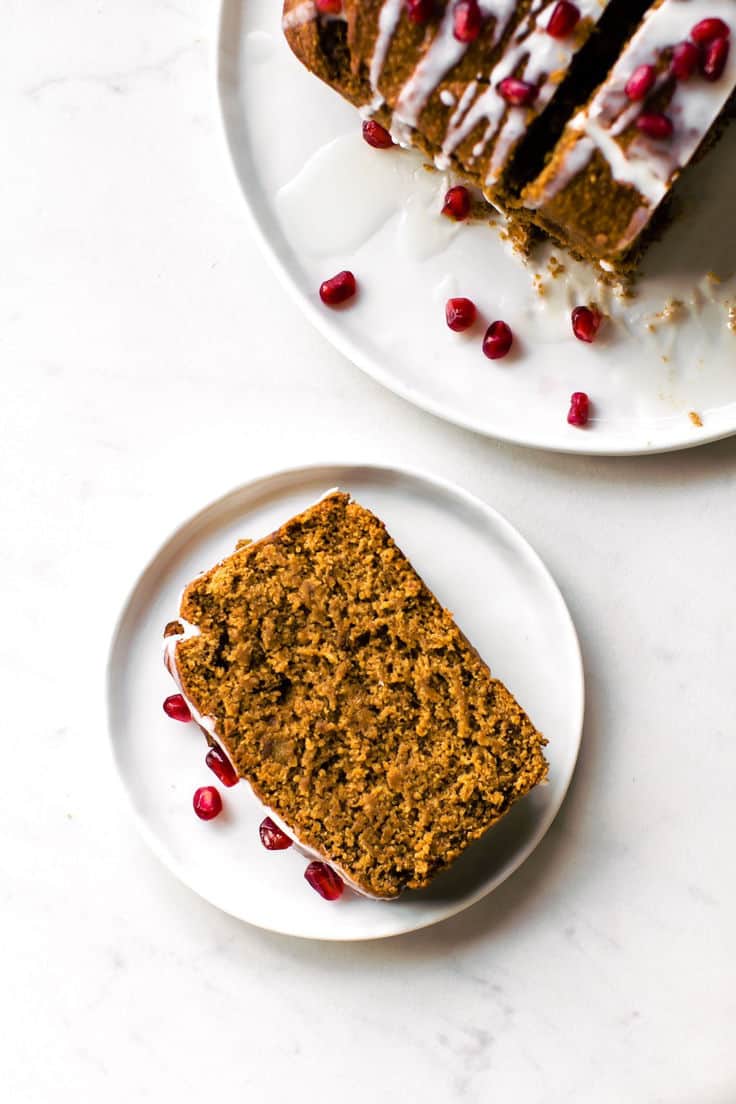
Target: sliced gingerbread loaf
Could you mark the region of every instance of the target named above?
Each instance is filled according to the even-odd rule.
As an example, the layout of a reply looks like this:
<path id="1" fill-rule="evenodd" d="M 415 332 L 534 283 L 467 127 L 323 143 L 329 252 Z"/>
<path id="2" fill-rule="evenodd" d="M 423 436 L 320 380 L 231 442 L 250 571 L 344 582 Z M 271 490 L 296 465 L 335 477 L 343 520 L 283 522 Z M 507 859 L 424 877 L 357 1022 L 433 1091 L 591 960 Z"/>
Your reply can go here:
<path id="1" fill-rule="evenodd" d="M 381 520 L 344 493 L 334 492 L 264 539 L 244 546 L 185 588 L 179 615 L 189 626 L 183 636 L 168 637 L 170 662 L 182 692 L 263 803 L 277 814 L 301 844 L 317 852 L 361 890 L 377 897 L 393 898 L 406 887 L 421 888 L 501 818 L 517 800 L 546 778 L 545 741 L 508 690 L 498 681 L 392 540 Z"/>
<path id="2" fill-rule="evenodd" d="M 321 12 L 312 0 L 285 0 L 283 30 L 294 53 L 310 69 L 368 115 L 387 126 L 398 144 L 420 148 L 442 168 L 453 167 L 478 184 L 495 207 L 508 210 L 507 174 L 529 129 L 555 98 L 582 47 L 611 4 L 620 6 L 620 0 L 576 0 L 576 4 L 551 0 L 473 0 L 469 5 L 450 0 L 410 3 L 405 0 L 341 0 L 338 12 Z M 642 6 L 642 0 L 627 0 L 629 8 Z"/>
<path id="3" fill-rule="evenodd" d="M 541 231 L 576 254 L 608 270 L 624 272 L 634 267 L 649 237 L 650 224 L 682 171 L 714 139 L 736 87 L 736 58 L 730 48 L 731 31 L 736 27 L 736 0 L 470 0 L 334 0 L 325 14 L 313 0 L 285 0 L 283 26 L 291 48 L 304 64 L 363 111 L 387 127 L 398 144 L 417 146 L 441 168 L 451 167 L 481 188 L 486 198 L 507 216 L 514 238 L 522 244 Z"/>

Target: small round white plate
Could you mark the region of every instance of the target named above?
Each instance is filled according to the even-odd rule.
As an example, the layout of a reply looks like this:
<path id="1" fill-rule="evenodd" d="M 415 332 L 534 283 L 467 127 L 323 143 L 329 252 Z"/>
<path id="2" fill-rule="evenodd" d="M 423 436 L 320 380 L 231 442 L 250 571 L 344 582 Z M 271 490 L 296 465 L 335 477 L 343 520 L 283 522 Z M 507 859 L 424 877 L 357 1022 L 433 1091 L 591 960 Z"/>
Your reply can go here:
<path id="1" fill-rule="evenodd" d="M 219 42 L 219 96 L 230 152 L 258 236 L 286 286 L 317 328 L 356 365 L 413 403 L 468 428 L 517 443 L 573 452 L 619 454 L 689 447 L 736 432 L 736 335 L 728 326 L 736 324 L 733 222 L 729 187 L 736 159 L 736 126 L 724 135 L 717 149 L 686 174 L 679 195 L 683 213 L 647 255 L 637 298 L 624 301 L 594 281 L 587 269 L 556 252 L 566 271 L 553 277 L 548 266 L 555 250 L 540 250 L 526 266 L 487 224 L 453 224 L 439 214 L 448 176 L 425 171 L 418 156 L 398 149 L 377 152 L 362 142 L 356 110 L 304 69 L 291 53 L 280 31 L 281 0 L 223 0 Z M 345 267 L 356 272 L 360 293 L 347 309 L 332 312 L 318 301 L 319 282 Z M 596 300 L 611 317 L 593 347 L 574 340 L 569 323 L 572 306 Z M 490 362 L 480 352 L 484 326 L 498 318 L 506 319 L 517 336 L 514 352 L 502 361 Z M 469 334 L 452 334 L 443 320 L 446 298 L 469 295 L 483 316 Z M 590 394 L 594 416 L 584 431 L 565 422 L 572 391 Z"/>
<path id="2" fill-rule="evenodd" d="M 157 855 L 183 882 L 224 911 L 260 927 L 292 935 L 333 940 L 374 939 L 425 927 L 465 909 L 496 887 L 518 867 L 541 840 L 564 798 L 578 754 L 583 710 L 583 674 L 577 637 L 564 601 L 541 560 L 510 524 L 484 503 L 456 487 L 432 477 L 388 468 L 328 465 L 287 471 L 260 478 L 223 497 L 186 522 L 167 542 L 142 573 L 124 609 L 114 635 L 108 667 L 109 725 L 115 761 L 141 831 Z M 336 485 L 378 514 L 429 586 L 453 612 L 462 628 L 548 738 L 549 782 L 531 793 L 427 890 L 407 893 L 394 902 L 376 902 L 348 892 L 336 904 L 324 901 L 310 889 L 302 876 L 307 860 L 293 849 L 273 854 L 262 849 L 257 831 L 264 811 L 245 785 L 222 789 L 226 811 L 213 822 L 198 821 L 190 803 L 196 787 L 217 782 L 204 763 L 206 745 L 197 725 L 173 722 L 162 713 L 162 700 L 175 689 L 162 663 L 162 633 L 166 622 L 177 617 L 180 592 L 189 580 L 233 550 L 238 538 L 264 536 Z"/>

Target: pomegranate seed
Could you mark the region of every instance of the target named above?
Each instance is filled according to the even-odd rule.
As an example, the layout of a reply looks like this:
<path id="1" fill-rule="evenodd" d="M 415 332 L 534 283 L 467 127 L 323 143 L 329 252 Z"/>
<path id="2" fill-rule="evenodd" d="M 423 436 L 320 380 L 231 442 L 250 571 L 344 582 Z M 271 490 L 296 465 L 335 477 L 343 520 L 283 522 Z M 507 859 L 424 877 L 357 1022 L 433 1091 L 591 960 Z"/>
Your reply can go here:
<path id="1" fill-rule="evenodd" d="M 185 700 L 181 694 L 175 694 L 166 698 L 163 703 L 163 711 L 172 719 L 182 722 L 189 722 L 191 719 L 191 712 Z"/>
<path id="2" fill-rule="evenodd" d="M 454 7 L 453 20 L 453 35 L 459 41 L 466 44 L 472 43 L 479 35 L 482 23 L 482 15 L 477 0 L 458 0 Z"/>
<path id="3" fill-rule="evenodd" d="M 207 821 L 212 819 L 219 815 L 222 810 L 222 800 L 219 793 L 215 787 L 211 786 L 207 786 L 196 789 L 193 798 L 193 807 L 196 814 L 200 819 Z"/>
<path id="4" fill-rule="evenodd" d="M 536 85 L 514 77 L 506 77 L 497 86 L 498 92 L 507 103 L 516 106 L 530 105 L 537 97 L 538 89 Z"/>
<path id="5" fill-rule="evenodd" d="M 730 28 L 724 21 L 719 18 L 706 18 L 697 23 L 692 29 L 690 33 L 691 38 L 699 45 L 707 44 L 715 39 L 729 36 L 730 32 Z"/>
<path id="6" fill-rule="evenodd" d="M 448 327 L 455 332 L 463 332 L 472 326 L 476 319 L 476 308 L 473 302 L 466 298 L 450 298 L 446 303 L 445 314 Z"/>
<path id="7" fill-rule="evenodd" d="M 580 12 L 576 5 L 565 0 L 559 0 L 553 11 L 546 28 L 548 34 L 555 38 L 562 38 L 570 34 L 577 24 L 580 18 Z"/>
<path id="8" fill-rule="evenodd" d="M 304 876 L 311 887 L 324 898 L 328 900 L 337 900 L 342 894 L 345 886 L 338 874 L 324 862 L 314 861 L 307 866 Z"/>
<path id="9" fill-rule="evenodd" d="M 338 305 L 353 297 L 356 292 L 356 281 L 352 272 L 344 270 L 324 282 L 320 286 L 319 292 L 322 302 L 330 306 Z"/>
<path id="10" fill-rule="evenodd" d="M 205 760 L 206 764 L 215 774 L 223 785 L 229 788 L 233 786 L 239 781 L 239 777 L 233 766 L 220 748 L 215 745 L 208 750 Z"/>
<path id="11" fill-rule="evenodd" d="M 433 0 L 406 0 L 407 15 L 409 20 L 417 24 L 423 24 L 429 21 L 433 12 Z"/>
<path id="12" fill-rule="evenodd" d="M 342 0 L 315 0 L 315 5 L 318 12 L 325 14 L 337 14 L 341 12 L 342 8 Z"/>
<path id="13" fill-rule="evenodd" d="M 601 323 L 602 317 L 599 311 L 585 306 L 578 306 L 573 309 L 571 317 L 573 333 L 579 340 L 591 344 L 595 339 Z"/>
<path id="14" fill-rule="evenodd" d="M 483 339 L 482 349 L 485 356 L 493 360 L 503 358 L 508 354 L 513 342 L 513 334 L 509 326 L 503 321 L 494 321 L 488 328 Z"/>
<path id="15" fill-rule="evenodd" d="M 701 62 L 701 72 L 704 78 L 711 82 L 716 81 L 722 76 L 729 53 L 729 38 L 721 37 L 713 40 L 704 47 Z"/>
<path id="16" fill-rule="evenodd" d="M 665 139 L 671 137 L 673 130 L 673 124 L 669 117 L 661 113 L 653 112 L 643 113 L 636 119 L 636 127 L 650 138 L 657 139 Z"/>
<path id="17" fill-rule="evenodd" d="M 266 817 L 261 823 L 259 827 L 259 833 L 262 844 L 268 850 L 283 850 L 292 846 L 293 840 L 280 829 L 270 817 Z"/>
<path id="18" fill-rule="evenodd" d="M 391 134 L 380 124 L 373 120 L 365 120 L 362 125 L 362 134 L 365 141 L 374 148 L 381 149 L 391 148 L 394 144 Z"/>
<path id="19" fill-rule="evenodd" d="M 671 71 L 677 80 L 686 81 L 691 77 L 698 65 L 700 58 L 700 52 L 697 46 L 688 41 L 684 41 L 674 46 L 672 54 Z"/>
<path id="20" fill-rule="evenodd" d="M 466 219 L 470 211 L 471 201 L 470 194 L 467 188 L 463 186 L 454 186 L 449 189 L 444 198 L 444 204 L 441 213 L 446 216 L 452 218 L 457 221 L 462 221 Z"/>
<path id="21" fill-rule="evenodd" d="M 588 395 L 583 392 L 576 392 L 571 395 L 570 406 L 567 417 L 567 420 L 570 425 L 582 427 L 588 422 L 590 409 L 590 404 Z"/>
<path id="22" fill-rule="evenodd" d="M 636 101 L 643 100 L 648 94 L 655 82 L 656 78 L 656 71 L 653 65 L 641 65 L 635 69 L 625 86 L 625 92 L 630 101 Z"/>

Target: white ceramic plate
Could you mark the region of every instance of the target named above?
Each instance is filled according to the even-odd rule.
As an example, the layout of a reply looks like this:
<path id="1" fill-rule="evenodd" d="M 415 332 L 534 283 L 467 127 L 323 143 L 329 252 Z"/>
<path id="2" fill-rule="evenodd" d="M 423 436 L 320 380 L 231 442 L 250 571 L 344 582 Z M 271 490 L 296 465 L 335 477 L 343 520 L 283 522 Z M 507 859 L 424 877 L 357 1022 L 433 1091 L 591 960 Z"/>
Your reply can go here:
<path id="1" fill-rule="evenodd" d="M 736 127 L 686 179 L 685 213 L 648 254 L 638 297 L 624 303 L 609 289 L 598 287 L 583 266 L 568 262 L 565 273 L 554 280 L 548 271 L 549 249 L 526 267 L 486 224 L 454 226 L 438 214 L 448 177 L 425 171 L 416 155 L 399 150 L 374 151 L 361 140 L 358 113 L 299 65 L 280 33 L 281 0 L 224 0 L 219 44 L 219 93 L 230 151 L 257 233 L 281 277 L 311 320 L 340 351 L 386 386 L 433 413 L 480 432 L 527 445 L 588 453 L 633 453 L 687 447 L 736 431 L 736 334 L 729 329 L 729 306 L 736 301 L 736 279 L 714 282 L 707 274 L 731 275 L 735 243 L 730 188 L 736 157 Z M 361 292 L 350 308 L 334 312 L 321 305 L 316 292 L 321 281 L 344 267 L 355 271 Z M 612 315 L 594 347 L 582 345 L 570 334 L 570 307 L 594 300 Z M 507 320 L 517 336 L 515 351 L 503 361 L 489 362 L 479 350 L 484 326 L 498 317 Z M 453 335 L 444 323 L 444 302 L 452 295 L 470 296 L 484 317 L 468 335 Z M 590 427 L 581 431 L 565 423 L 571 392 L 588 391 L 594 405 Z M 676 323 L 665 315 L 673 298 L 681 302 Z M 542 280 L 544 297 L 535 288 L 535 275 Z"/>
<path id="2" fill-rule="evenodd" d="M 578 753 L 583 711 L 583 681 L 579 645 L 565 603 L 542 562 L 511 525 L 485 504 L 456 487 L 431 477 L 387 468 L 327 465 L 282 472 L 256 480 L 220 499 L 186 522 L 167 542 L 142 573 L 122 613 L 111 648 L 108 678 L 109 724 L 115 761 L 141 831 L 159 858 L 186 884 L 224 911 L 261 927 L 293 935 L 334 940 L 374 939 L 421 928 L 459 912 L 484 896 L 513 872 L 541 840 L 563 800 Z M 513 808 L 506 818 L 425 891 L 409 892 L 393 902 L 375 902 L 348 892 L 335 904 L 320 899 L 302 879 L 307 860 L 294 850 L 267 853 L 259 843 L 258 826 L 265 813 L 245 785 L 223 791 L 226 811 L 212 823 L 197 820 L 190 803 L 196 787 L 217 782 L 204 763 L 206 746 L 199 728 L 167 719 L 160 704 L 175 689 L 162 664 L 162 630 L 176 615 L 184 583 L 231 551 L 239 538 L 262 536 L 338 484 L 384 519 L 392 535 L 499 676 L 519 699 L 549 740 L 550 779 Z"/>

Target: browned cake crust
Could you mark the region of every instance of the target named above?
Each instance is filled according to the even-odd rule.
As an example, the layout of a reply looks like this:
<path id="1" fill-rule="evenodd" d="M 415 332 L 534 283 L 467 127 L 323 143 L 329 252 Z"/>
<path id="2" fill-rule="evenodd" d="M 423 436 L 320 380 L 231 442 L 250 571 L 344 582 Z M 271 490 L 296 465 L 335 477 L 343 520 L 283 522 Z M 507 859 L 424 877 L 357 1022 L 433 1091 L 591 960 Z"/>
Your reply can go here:
<path id="1" fill-rule="evenodd" d="M 414 570 L 377 517 L 342 493 L 334 492 L 268 537 L 242 548 L 186 587 L 179 615 L 199 631 L 175 644 L 176 673 L 184 693 L 201 716 L 214 719 L 216 736 L 260 799 L 283 819 L 301 843 L 321 853 L 366 892 L 381 897 L 394 897 L 406 887 L 420 888 L 506 813 L 513 803 L 546 777 L 545 741 L 507 689 L 492 674 Z"/>

